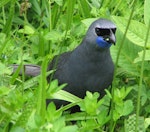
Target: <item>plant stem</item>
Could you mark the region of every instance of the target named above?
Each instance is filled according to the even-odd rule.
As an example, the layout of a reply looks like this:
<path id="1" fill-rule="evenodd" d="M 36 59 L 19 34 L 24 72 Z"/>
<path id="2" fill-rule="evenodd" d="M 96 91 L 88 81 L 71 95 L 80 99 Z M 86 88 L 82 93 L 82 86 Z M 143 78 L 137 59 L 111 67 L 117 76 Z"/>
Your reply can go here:
<path id="1" fill-rule="evenodd" d="M 138 124 L 140 112 L 140 106 L 141 98 L 140 100 L 142 87 L 143 74 L 145 57 L 146 52 L 146 48 L 148 40 L 150 27 L 150 21 L 149 19 L 149 23 L 146 35 L 144 47 L 143 52 L 142 60 L 140 74 L 139 86 L 138 89 L 137 102 L 136 117 L 136 127 L 135 125 L 136 129 L 135 128 L 136 132 L 138 131 Z"/>
<path id="2" fill-rule="evenodd" d="M 3 6 L 2 8 L 3 20 L 3 24 L 5 25 L 6 24 L 6 20 L 5 9 Z"/>
<path id="3" fill-rule="evenodd" d="M 124 44 L 127 32 L 132 18 L 134 10 L 134 6 L 135 7 L 133 3 L 133 7 L 130 15 L 129 18 L 126 29 L 121 42 L 118 53 L 117 54 L 117 55 L 115 66 L 114 77 L 113 81 L 114 79 L 113 83 L 114 85 L 116 78 L 115 80 L 117 71 L 117 66 L 119 62 L 119 58 L 120 56 L 121 50 Z M 115 122 L 113 121 L 113 117 L 114 103 L 114 90 L 113 86 L 111 92 L 112 96 L 111 109 L 110 115 L 111 114 L 110 128 L 110 132 L 113 132 L 115 127 L 114 126 Z M 134 0 L 134 3 L 136 2 L 135 1 L 137 0 Z"/>
<path id="4" fill-rule="evenodd" d="M 117 10 L 121 4 L 122 0 L 120 0 L 114 9 L 112 13 L 114 15 L 117 11 Z"/>

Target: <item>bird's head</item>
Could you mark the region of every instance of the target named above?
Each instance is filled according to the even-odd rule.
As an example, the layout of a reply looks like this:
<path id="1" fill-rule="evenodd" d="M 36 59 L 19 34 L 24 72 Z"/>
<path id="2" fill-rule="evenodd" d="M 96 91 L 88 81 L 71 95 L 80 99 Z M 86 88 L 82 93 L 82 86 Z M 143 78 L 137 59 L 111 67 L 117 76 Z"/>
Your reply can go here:
<path id="1" fill-rule="evenodd" d="M 94 21 L 89 28 L 86 35 L 86 39 L 85 37 L 87 44 L 88 42 L 91 46 L 103 48 L 109 48 L 111 45 L 116 43 L 116 39 L 115 35 L 116 29 L 116 25 L 112 22 L 110 20 L 104 19 L 99 19 L 95 21 Z"/>

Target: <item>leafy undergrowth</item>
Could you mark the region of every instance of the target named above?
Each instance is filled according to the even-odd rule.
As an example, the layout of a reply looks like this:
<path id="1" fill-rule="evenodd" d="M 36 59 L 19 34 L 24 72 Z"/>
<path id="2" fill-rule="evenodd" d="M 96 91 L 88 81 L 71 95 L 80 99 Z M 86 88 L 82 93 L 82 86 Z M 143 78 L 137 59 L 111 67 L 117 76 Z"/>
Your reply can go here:
<path id="1" fill-rule="evenodd" d="M 150 131 L 150 73 L 149 60 L 150 62 L 150 36 L 149 32 L 150 28 L 150 15 L 149 0 L 123 0 L 112 0 L 114 1 L 106 0 L 65 0 L 52 0 L 39 1 L 33 0 L 29 1 L 5 0 L 1 0 L 0 3 L 0 61 L 0 131 L 21 132 L 31 131 L 60 132 L 102 132 L 106 131 L 115 132 L 143 132 Z M 53 74 L 54 70 L 46 74 L 47 65 L 55 55 L 72 50 L 80 43 L 88 27 L 92 21 L 100 17 L 111 19 L 117 26 L 117 41 L 116 45 L 111 47 L 111 54 L 116 67 L 113 85 L 111 88 L 105 90 L 106 94 L 103 98 L 100 93 L 92 93 L 87 91 L 84 100 L 62 90 L 68 84 L 64 84 L 58 87 L 58 81 L 54 80 L 49 84 L 47 83 L 46 78 L 47 74 Z M 19 64 L 21 69 L 23 64 L 36 64 L 41 66 L 42 70 L 40 76 L 34 77 L 18 76 L 18 72 L 12 75 L 12 71 L 11 64 Z M 52 101 L 48 104 L 46 104 L 46 99 L 61 99 L 69 102 L 69 104 L 58 109 Z M 76 105 L 80 106 L 80 112 L 74 113 L 70 113 L 70 109 Z"/>

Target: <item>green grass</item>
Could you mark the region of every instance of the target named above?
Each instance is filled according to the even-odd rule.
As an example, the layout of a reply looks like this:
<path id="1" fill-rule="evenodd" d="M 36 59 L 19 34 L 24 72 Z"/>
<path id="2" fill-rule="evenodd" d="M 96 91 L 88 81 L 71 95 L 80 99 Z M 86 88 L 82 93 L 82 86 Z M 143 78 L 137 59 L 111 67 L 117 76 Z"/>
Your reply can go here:
<path id="1" fill-rule="evenodd" d="M 30 1 L 4 0 L 0 0 L 0 7 L 0 72 L 0 131 L 8 131 L 15 132 L 22 131 L 71 132 L 101 132 L 105 131 L 124 132 L 143 132 L 150 131 L 150 103 L 150 69 L 149 65 L 150 57 L 150 36 L 149 32 L 150 28 L 150 15 L 149 0 L 78 0 L 52 0 L 46 0 L 40 1 L 34 0 Z M 116 46 L 111 46 L 111 54 L 116 67 L 112 91 L 106 90 L 106 95 L 100 100 L 98 100 L 100 93 L 91 93 L 87 91 L 85 99 L 81 99 L 62 90 L 66 84 L 59 86 L 57 80 L 52 81 L 50 84 L 47 84 L 46 77 L 47 74 L 53 74 L 53 70 L 46 74 L 47 65 L 53 58 L 54 56 L 67 51 L 73 50 L 82 40 L 88 27 L 93 20 L 101 17 L 111 19 L 117 26 L 117 41 Z M 36 64 L 42 67 L 41 75 L 31 78 L 24 76 L 19 77 L 17 72 L 12 75 L 12 70 L 10 64 L 20 64 L 21 69 L 23 64 Z M 45 99 L 50 99 L 52 98 L 63 99 L 72 103 L 57 110 L 54 103 L 50 103 L 46 109 Z M 68 109 L 77 104 L 80 106 L 81 112 L 70 114 Z M 110 106 L 110 101 L 112 105 Z"/>

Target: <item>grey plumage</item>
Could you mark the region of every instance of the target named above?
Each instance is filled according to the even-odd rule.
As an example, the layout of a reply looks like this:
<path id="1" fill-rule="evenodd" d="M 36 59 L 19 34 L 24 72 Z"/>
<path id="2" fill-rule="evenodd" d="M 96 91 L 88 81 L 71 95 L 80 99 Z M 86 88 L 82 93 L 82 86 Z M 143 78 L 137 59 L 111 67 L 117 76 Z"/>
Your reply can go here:
<path id="1" fill-rule="evenodd" d="M 109 87 L 111 84 L 113 79 L 114 65 L 110 54 L 110 50 L 109 48 L 113 42 L 115 45 L 115 34 L 116 28 L 115 24 L 110 21 L 106 19 L 98 19 L 92 23 L 87 32 L 85 37 L 79 46 L 72 51 L 64 53 L 58 56 L 56 56 L 48 66 L 48 71 L 53 69 L 57 69 L 53 76 L 49 76 L 47 79 L 49 83 L 51 79 L 58 79 L 60 85 L 61 84 L 65 83 L 69 84 L 63 89 L 79 97 L 84 98 L 85 94 L 87 90 L 93 92 L 99 92 L 103 97 L 104 93 L 104 89 Z M 62 101 L 58 101 L 57 100 L 56 105 L 60 106 Z M 63 104 L 65 104 L 64 101 Z"/>
<path id="2" fill-rule="evenodd" d="M 54 75 L 53 76 L 54 79 L 58 79 L 60 84 L 64 83 L 68 83 L 68 86 L 63 89 L 77 96 L 82 98 L 84 97 L 87 90 L 93 92 L 98 92 L 102 94 L 103 96 L 104 92 L 104 89 L 111 85 L 113 79 L 114 65 L 111 58 L 109 48 L 107 48 L 99 47 L 96 42 L 97 35 L 95 32 L 95 28 L 103 29 L 101 30 L 103 31 L 108 30 L 108 34 L 107 31 L 105 34 L 101 33 L 102 34 L 104 39 L 108 37 L 110 37 L 108 41 L 114 43 L 115 43 L 115 33 L 116 27 L 112 22 L 105 19 L 98 19 L 90 26 L 85 37 L 80 45 L 74 50 L 70 52 L 64 53 L 62 55 L 55 57 L 48 67 L 48 70 L 55 68 L 57 69 Z M 58 58 L 58 64 L 56 61 Z M 54 66 L 55 63 L 57 63 L 55 67 Z"/>

